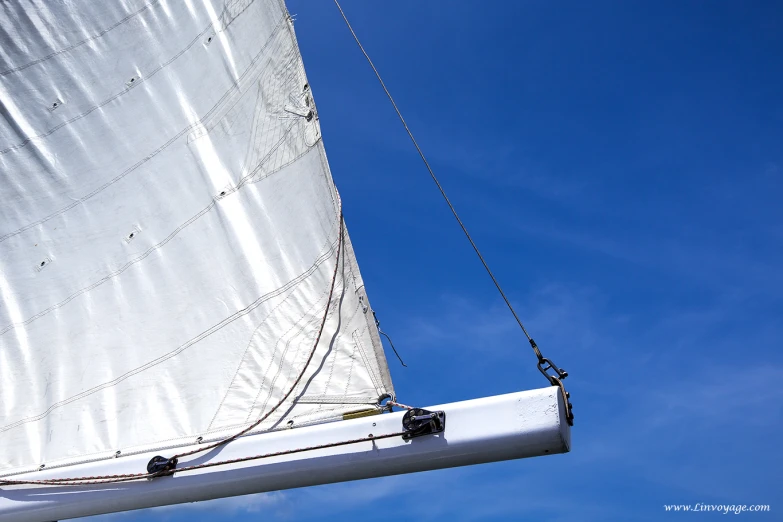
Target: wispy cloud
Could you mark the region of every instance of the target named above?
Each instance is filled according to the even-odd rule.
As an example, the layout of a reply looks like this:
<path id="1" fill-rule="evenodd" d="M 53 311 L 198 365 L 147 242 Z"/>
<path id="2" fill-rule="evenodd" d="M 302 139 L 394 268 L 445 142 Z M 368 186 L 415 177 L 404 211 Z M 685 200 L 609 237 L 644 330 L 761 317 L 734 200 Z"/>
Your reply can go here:
<path id="1" fill-rule="evenodd" d="M 208 501 L 169 505 L 136 511 L 115 513 L 98 517 L 89 517 L 74 519 L 88 522 L 97 522 L 97 520 L 112 520 L 123 521 L 151 519 L 166 521 L 181 518 L 202 517 L 217 513 L 233 516 L 245 513 L 273 512 L 278 508 L 284 507 L 287 500 L 286 494 L 282 492 L 271 492 L 243 496 L 231 497 Z"/>
<path id="2" fill-rule="evenodd" d="M 645 464 L 645 469 L 658 468 L 664 477 L 683 451 L 698 459 L 710 459 L 702 442 L 719 432 L 741 434 L 780 425 L 783 392 L 777 384 L 783 377 L 783 364 L 761 359 L 749 360 L 747 366 L 738 366 L 715 354 L 727 353 L 742 358 L 732 336 L 716 336 L 732 317 L 731 302 L 720 301 L 703 308 L 675 308 L 649 316 L 610 308 L 608 297 L 599 290 L 551 283 L 535 289 L 518 303 L 519 309 L 532 312 L 526 319 L 546 353 L 572 372 L 567 382 L 576 406 L 575 453 L 567 458 L 577 466 L 600 464 L 604 470 L 621 469 L 628 473 L 628 463 Z M 507 310 L 499 306 L 484 306 L 467 298 L 445 295 L 435 309 L 429 308 L 409 324 L 404 343 L 430 351 L 439 350 L 456 359 L 466 352 L 482 359 L 465 368 L 462 360 L 452 366 L 446 364 L 448 377 L 475 395 L 483 395 L 491 387 L 487 380 L 514 379 L 514 374 L 524 370 L 527 357 L 517 358 L 518 352 L 528 350 Z M 744 325 L 751 346 L 763 350 L 778 344 L 779 333 L 764 328 L 765 318 L 750 319 Z M 492 368 L 492 379 L 477 380 L 475 367 Z M 518 387 L 537 387 L 536 372 L 529 372 L 532 380 L 516 381 Z M 650 454 L 658 455 L 651 465 Z"/>

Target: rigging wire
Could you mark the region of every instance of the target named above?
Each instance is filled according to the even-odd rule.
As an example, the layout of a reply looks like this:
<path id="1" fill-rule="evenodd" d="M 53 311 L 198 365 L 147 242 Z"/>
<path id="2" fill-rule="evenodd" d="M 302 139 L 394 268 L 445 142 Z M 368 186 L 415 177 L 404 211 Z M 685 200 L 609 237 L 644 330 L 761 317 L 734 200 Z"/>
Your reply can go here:
<path id="1" fill-rule="evenodd" d="M 381 76 L 366 50 L 364 48 L 349 21 L 338 0 L 333 0 L 355 41 L 374 73 L 389 100 L 430 175 L 463 232 L 523 333 L 530 344 L 538 360 L 538 367 L 551 384 L 560 388 L 567 410 L 567 417 L 569 424 L 573 424 L 573 415 L 571 411 L 571 405 L 568 400 L 570 396 L 561 382 L 568 374 L 542 355 L 536 343 L 525 327 L 479 249 L 454 207 L 430 165 Z M 552 369 L 557 375 L 552 375 L 547 372 Z"/>
<path id="2" fill-rule="evenodd" d="M 378 327 L 378 332 L 385 337 L 388 341 L 394 353 L 403 367 L 407 367 L 407 365 L 406 365 L 397 351 L 389 335 Z"/>
<path id="3" fill-rule="evenodd" d="M 394 353 L 403 367 L 407 367 L 407 366 L 402 359 L 400 355 L 397 351 L 393 343 L 391 337 L 387 333 L 382 330 L 380 326 L 380 322 L 375 311 L 372 310 L 374 320 L 375 320 L 376 327 L 379 333 L 385 337 L 388 341 Z"/>

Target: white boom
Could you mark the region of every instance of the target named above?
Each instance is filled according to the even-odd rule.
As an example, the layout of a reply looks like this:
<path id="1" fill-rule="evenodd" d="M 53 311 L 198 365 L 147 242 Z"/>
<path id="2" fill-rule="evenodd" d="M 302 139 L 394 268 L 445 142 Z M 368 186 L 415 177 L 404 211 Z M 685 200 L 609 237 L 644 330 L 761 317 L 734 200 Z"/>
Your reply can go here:
<path id="1" fill-rule="evenodd" d="M 0 521 L 41 522 L 210 499 L 406 473 L 568 452 L 570 448 L 570 430 L 565 417 L 565 407 L 556 387 L 540 389 L 435 406 L 425 409 L 446 411 L 445 431 L 405 440 L 401 437 L 388 438 L 196 470 L 159 478 L 120 483 L 85 486 L 0 486 Z M 244 437 L 223 446 L 180 462 L 178 467 L 321 445 L 402 431 L 403 411 Z M 105 461 L 6 477 L 10 479 L 40 479 L 144 472 L 153 454 L 142 454 Z M 171 454 L 198 447 L 170 449 Z"/>

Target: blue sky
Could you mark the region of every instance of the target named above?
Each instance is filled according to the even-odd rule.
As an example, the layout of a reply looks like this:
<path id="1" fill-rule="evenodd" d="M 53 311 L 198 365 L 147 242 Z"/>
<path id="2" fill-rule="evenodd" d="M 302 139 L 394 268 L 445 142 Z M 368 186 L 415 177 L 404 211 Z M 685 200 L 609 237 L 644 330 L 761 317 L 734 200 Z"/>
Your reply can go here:
<path id="1" fill-rule="evenodd" d="M 781 521 L 783 354 L 783 8 L 776 2 L 438 2 L 342 0 L 343 6 L 459 211 L 545 355 L 567 369 L 576 415 L 571 454 L 291 491 L 88 519 L 92 521 L 401 520 L 479 520 L 591 521 L 664 520 L 686 516 L 663 513 L 663 504 L 772 504 L 772 513 L 741 516 Z M 400 401 L 421 406 L 544 386 L 534 357 L 438 194 L 331 1 L 288 0 L 319 111 L 326 148 L 372 303 L 409 367 L 389 361 Z M 687 516 L 715 520 L 715 513 Z"/>

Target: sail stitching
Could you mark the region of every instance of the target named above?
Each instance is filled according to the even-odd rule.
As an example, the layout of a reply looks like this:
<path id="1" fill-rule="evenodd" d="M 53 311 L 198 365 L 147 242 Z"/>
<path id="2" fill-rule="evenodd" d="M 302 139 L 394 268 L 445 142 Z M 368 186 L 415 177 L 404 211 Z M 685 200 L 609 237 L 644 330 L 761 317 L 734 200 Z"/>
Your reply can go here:
<path id="1" fill-rule="evenodd" d="M 224 4 L 224 8 L 220 16 L 221 20 L 221 25 L 220 32 L 225 31 L 237 17 L 238 18 L 255 0 L 227 0 Z M 234 8 L 241 3 L 239 2 L 244 2 L 244 4 L 238 11 Z"/>
<path id="2" fill-rule="evenodd" d="M 225 401 L 228 397 L 233 386 L 242 367 L 244 361 L 252 346 L 253 339 L 258 331 L 275 312 L 280 307 L 284 305 L 296 292 L 292 292 L 271 311 L 267 315 L 258 325 L 251 335 L 244 353 L 237 368 L 230 384 L 208 427 L 208 431 L 214 423 Z M 314 307 L 319 303 L 322 298 L 326 295 L 327 291 L 325 290 L 324 292 L 295 324 L 297 324 Z M 264 379 L 266 379 L 267 370 L 264 374 Z M 262 381 L 260 387 L 263 387 L 264 381 Z M 274 359 L 274 353 L 271 358 Z"/>
<path id="3" fill-rule="evenodd" d="M 259 415 L 264 413 L 269 402 L 273 397 L 275 386 L 278 380 L 284 372 L 284 366 L 287 359 L 286 357 L 291 347 L 294 340 L 295 336 L 291 336 L 291 338 L 287 339 L 280 355 L 280 360 L 276 371 L 269 384 L 269 391 L 265 396 L 263 404 L 259 410 Z M 298 333 L 302 333 L 309 324 L 314 322 L 316 326 L 320 318 L 323 314 L 332 315 L 332 305 L 328 299 L 323 308 L 317 316 L 312 318 L 301 325 L 295 324 L 290 331 L 298 327 Z M 286 379 L 290 382 L 290 375 L 296 367 L 296 362 L 300 354 L 304 342 L 307 342 L 308 336 L 305 336 L 305 340 L 297 344 L 287 372 Z M 248 422 L 252 416 L 262 392 L 264 388 L 260 388 L 257 392 L 253 402 L 248 412 L 247 418 Z M 275 344 L 280 345 L 284 337 L 281 337 Z M 270 361 L 270 366 L 267 371 L 268 373 L 274 361 Z M 267 374 L 264 377 L 266 380 Z"/>
<path id="4" fill-rule="evenodd" d="M 349 368 L 348 375 L 342 396 L 347 397 L 353 375 L 353 370 L 356 363 L 357 356 L 356 358 L 357 344 L 353 344 L 353 349 L 349 357 L 351 361 L 350 367 Z"/>
<path id="5" fill-rule="evenodd" d="M 132 85 L 126 85 L 126 88 L 121 91 L 84 111 L 68 120 L 61 123 L 42 133 L 28 137 L 14 145 L 7 145 L 4 149 L 0 150 L 0 156 L 22 148 L 33 141 L 47 137 L 62 128 L 85 117 L 129 92 L 143 82 L 148 80 L 167 67 L 187 52 L 196 44 L 201 42 L 203 36 L 212 29 L 217 21 L 213 20 L 185 47 L 167 61 L 148 72 L 135 77 Z M 277 26 L 272 34 L 274 35 L 277 30 Z"/>
<path id="6" fill-rule="evenodd" d="M 60 308 L 79 296 L 93 290 L 104 283 L 120 275 L 132 266 L 142 261 L 155 251 L 160 249 L 168 243 L 181 232 L 186 228 L 198 220 L 217 206 L 217 200 L 213 199 L 211 203 L 178 227 L 160 242 L 154 245 L 147 250 L 118 269 L 90 285 L 72 294 L 59 302 L 21 322 L 12 323 L 4 327 L 0 332 L 0 337 L 15 328 L 28 325 L 36 320 L 53 311 Z M 278 143 L 256 167 L 250 174 L 246 175 L 245 179 L 251 177 L 260 170 L 263 165 L 274 152 L 276 148 L 284 142 L 285 135 Z M 284 166 L 267 175 L 279 172 Z M 245 185 L 241 182 L 234 191 Z M 288 130 L 292 130 L 293 124 Z"/>
<path id="7" fill-rule="evenodd" d="M 263 390 L 279 349 L 282 340 L 287 338 L 292 331 L 298 328 L 297 334 L 301 334 L 311 323 L 317 323 L 318 318 L 312 318 L 306 321 L 302 325 L 302 321 L 310 315 L 311 310 L 317 307 L 323 298 L 328 296 L 328 288 L 309 309 L 305 311 L 299 319 L 283 334 L 278 339 L 275 343 L 275 348 L 256 394 L 246 416 L 246 422 L 249 422 L 253 411 Z M 280 353 L 280 359 L 278 365 L 278 372 L 269 384 L 269 393 L 260 411 L 263 412 L 269 399 L 274 391 L 274 386 L 279 375 L 286 357 L 289 348 L 295 336 L 291 336 L 285 343 L 285 347 Z M 328 307 L 329 303 L 325 303 L 324 308 Z M 296 356 L 292 359 L 296 360 Z"/>
<path id="8" fill-rule="evenodd" d="M 198 449 L 178 454 L 170 459 L 175 461 L 182 457 L 200 453 L 219 446 L 229 443 L 248 432 L 263 422 L 283 404 L 294 390 L 304 375 L 314 355 L 320 341 L 328 316 L 329 305 L 327 303 L 327 313 L 324 314 L 318 333 L 309 356 L 297 378 L 294 382 L 291 387 L 275 406 L 250 426 L 231 436 L 219 442 L 207 445 Z M 344 221 L 342 210 L 340 210 L 338 239 L 336 248 L 337 254 L 334 271 L 330 287 L 329 301 L 331 301 L 337 277 L 341 259 L 341 254 L 344 247 Z"/>
<path id="9" fill-rule="evenodd" d="M 291 68 L 297 57 L 293 56 L 281 68 L 279 74 L 273 74 L 269 77 L 264 78 L 265 69 L 260 66 L 257 77 L 248 82 L 252 86 L 258 78 L 258 92 L 256 96 L 256 106 L 254 110 L 253 133 L 252 138 L 248 142 L 248 148 L 242 170 L 243 176 L 251 163 L 251 157 L 261 149 L 256 136 L 260 136 L 268 140 L 270 121 L 266 119 L 260 132 L 259 120 L 266 111 L 259 109 L 265 100 L 261 92 L 270 92 L 282 91 L 296 79 L 296 71 Z M 223 104 L 219 108 L 203 118 L 198 123 L 197 128 L 188 138 L 189 143 L 212 132 L 218 124 L 222 122 L 227 123 L 229 127 L 233 125 L 232 112 L 250 91 L 250 88 L 240 89 L 241 94 L 232 101 Z M 279 125 L 274 125 L 274 130 L 279 131 Z M 290 74 L 283 76 L 285 72 Z"/>
<path id="10" fill-rule="evenodd" d="M 364 346 L 359 335 L 354 331 L 353 338 L 354 342 L 358 348 L 365 365 L 368 369 L 368 373 L 375 388 L 379 395 L 383 393 L 383 387 L 378 377 L 375 373 L 375 369 L 371 367 L 369 358 L 366 353 Z M 369 330 L 366 327 L 365 330 Z"/>
<path id="11" fill-rule="evenodd" d="M 245 351 L 242 356 L 232 379 L 223 398 L 220 403 L 207 429 L 211 428 L 230 393 L 236 381 L 245 360 L 252 346 L 254 338 L 263 325 L 265 325 L 268 319 L 296 293 L 291 291 L 288 296 L 271 310 L 267 315 L 258 325 L 252 333 Z M 300 320 L 304 318 L 317 304 L 326 295 L 327 291 L 325 290 L 318 299 L 303 315 Z M 264 382 L 263 380 L 260 386 L 263 387 Z M 273 353 L 272 359 L 275 357 Z M 265 372 L 264 378 L 267 376 Z"/>
<path id="12" fill-rule="evenodd" d="M 299 397 L 303 395 L 316 376 L 320 374 L 324 364 L 333 349 L 338 343 L 343 334 L 342 323 L 342 315 L 340 315 L 342 304 L 345 293 L 344 283 L 345 279 L 345 263 L 343 263 L 342 278 L 343 285 L 340 300 L 331 305 L 331 309 L 327 310 L 327 319 L 335 313 L 338 313 L 338 325 L 332 339 L 329 344 L 329 348 L 324 355 L 318 368 L 312 374 L 309 380 L 303 386 L 301 392 L 297 393 L 295 398 L 289 408 L 281 417 L 278 422 L 287 417 L 296 405 Z M 345 323 L 350 323 L 356 315 L 359 306 L 357 306 Z M 288 373 L 288 381 L 295 368 L 292 363 Z M 266 408 L 268 401 L 270 397 L 268 397 L 261 410 L 263 412 Z M 298 351 L 297 354 L 291 361 L 295 361 L 298 356 Z M 296 384 L 294 392 L 298 386 Z"/>
<path id="13" fill-rule="evenodd" d="M 331 384 L 338 354 L 335 349 L 330 361 L 329 372 L 324 384 L 324 391 L 326 392 Z M 348 264 L 349 276 L 355 280 L 355 275 L 352 266 Z M 321 365 L 322 366 L 328 359 L 331 349 L 325 354 L 324 359 Z M 355 316 L 358 309 L 358 307 L 347 322 L 350 323 Z M 344 276 L 343 279 L 343 296 L 346 289 L 346 284 Z M 297 402 L 304 394 L 304 390 L 297 396 Z M 367 369 L 369 374 L 371 375 L 371 370 L 368 365 Z M 319 406 L 319 411 L 323 410 L 323 406 Z M 338 332 L 338 336 L 342 336 L 342 332 Z M 345 269 L 345 263 L 343 266 L 343 273 Z M 336 338 L 332 344 L 336 343 Z"/>
<path id="14" fill-rule="evenodd" d="M 193 130 L 209 119 L 212 113 L 223 105 L 226 101 L 239 87 L 245 76 L 253 70 L 263 56 L 266 48 L 272 41 L 284 23 L 280 22 L 258 54 L 254 58 L 244 72 L 221 97 L 213 107 L 198 121 L 186 127 L 158 148 L 118 175 L 103 185 L 59 210 L 47 216 L 13 231 L 0 236 L 0 242 L 46 222 L 68 211 L 96 195 L 134 171 L 166 149 L 184 135 Z M 238 91 L 243 94 L 248 91 Z"/>
<path id="15" fill-rule="evenodd" d="M 123 25 L 160 2 L 160 0 L 152 0 L 137 11 L 128 15 L 108 28 L 102 30 L 97 34 L 82 40 L 71 45 L 53 52 L 47 55 L 22 65 L 12 68 L 0 71 L 0 76 L 5 76 L 25 69 L 45 61 L 63 53 L 67 52 L 101 37 L 120 26 Z"/>
<path id="16" fill-rule="evenodd" d="M 256 421 L 250 422 L 242 422 L 229 425 L 209 429 L 198 433 L 202 435 L 224 433 L 237 429 L 241 429 Z M 193 435 L 191 435 L 189 441 L 183 444 L 170 445 L 165 448 L 161 448 L 149 449 L 145 448 L 137 452 L 139 454 L 162 449 L 187 446 L 192 445 L 192 439 Z M 258 426 L 246 434 L 252 434 L 263 433 L 278 430 L 274 427 L 256 429 Z M 306 412 L 292 417 L 292 419 L 313 417 L 318 411 L 310 410 Z M 174 437 L 161 442 L 172 441 L 180 441 L 189 437 Z M 226 436 L 222 436 L 207 440 L 201 442 L 211 442 L 221 440 Z M 339 406 L 322 411 L 340 410 Z M 329 418 L 341 418 L 341 414 L 334 417 L 326 417 Z"/>
<path id="17" fill-rule="evenodd" d="M 363 396 L 357 397 L 328 395 L 303 395 L 298 400 L 299 404 L 351 404 L 376 405 L 378 401 L 377 396 Z"/>
<path id="18" fill-rule="evenodd" d="M 40 420 L 56 409 L 70 403 L 117 384 L 128 378 L 178 355 L 198 342 L 218 331 L 232 322 L 246 315 L 266 301 L 283 293 L 299 284 L 317 271 L 319 267 L 331 257 L 338 242 L 331 242 L 330 248 L 319 257 L 310 268 L 283 286 L 258 298 L 244 308 L 225 318 L 200 334 L 174 350 L 155 359 L 141 366 L 129 371 L 113 380 L 80 393 L 70 398 L 54 404 L 41 414 L 17 421 L 0 429 L 0 433 L 27 423 Z"/>
<path id="19" fill-rule="evenodd" d="M 287 416 L 291 412 L 298 402 L 299 398 L 303 396 L 316 376 L 319 375 L 331 351 L 334 350 L 336 358 L 337 350 L 333 348 L 336 346 L 343 335 L 342 324 L 342 316 L 339 316 L 338 328 L 329 344 L 329 349 L 324 355 L 318 368 L 313 373 L 309 380 L 304 385 L 294 401 L 294 402 L 280 419 L 281 420 Z M 346 323 L 350 324 L 359 312 L 359 304 L 357 303 Z M 341 309 L 343 300 L 345 296 L 345 289 L 344 289 L 337 307 L 338 311 Z M 345 265 L 343 265 L 343 272 L 344 274 Z M 319 411 L 323 408 L 319 407 Z"/>

